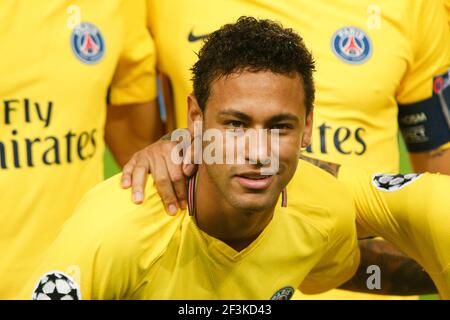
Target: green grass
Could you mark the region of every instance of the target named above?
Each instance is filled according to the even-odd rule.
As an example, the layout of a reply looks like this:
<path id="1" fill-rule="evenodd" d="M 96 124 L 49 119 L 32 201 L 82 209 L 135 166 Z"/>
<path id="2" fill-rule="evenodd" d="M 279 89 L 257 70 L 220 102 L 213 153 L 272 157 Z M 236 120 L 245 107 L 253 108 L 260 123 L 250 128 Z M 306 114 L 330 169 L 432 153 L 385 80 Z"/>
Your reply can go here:
<path id="1" fill-rule="evenodd" d="M 406 147 L 404 143 L 403 138 L 400 137 L 399 140 L 400 160 L 400 172 L 403 173 L 408 173 L 412 172 L 412 168 L 410 163 Z"/>
<path id="2" fill-rule="evenodd" d="M 114 159 L 108 148 L 105 149 L 104 158 L 104 178 L 106 179 L 114 175 L 119 172 L 120 172 L 120 168 Z"/>

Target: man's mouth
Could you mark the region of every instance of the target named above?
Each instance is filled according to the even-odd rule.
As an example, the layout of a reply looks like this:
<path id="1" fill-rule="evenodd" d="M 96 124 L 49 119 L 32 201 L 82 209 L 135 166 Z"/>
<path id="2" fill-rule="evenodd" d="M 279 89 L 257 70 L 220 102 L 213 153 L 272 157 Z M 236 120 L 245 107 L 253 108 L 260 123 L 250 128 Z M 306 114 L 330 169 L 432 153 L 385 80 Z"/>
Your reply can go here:
<path id="1" fill-rule="evenodd" d="M 242 173 L 244 174 L 239 174 L 235 176 L 239 184 L 244 187 L 248 189 L 259 190 L 263 190 L 268 188 L 273 180 L 274 176 L 272 175 L 262 175 L 258 173 Z"/>

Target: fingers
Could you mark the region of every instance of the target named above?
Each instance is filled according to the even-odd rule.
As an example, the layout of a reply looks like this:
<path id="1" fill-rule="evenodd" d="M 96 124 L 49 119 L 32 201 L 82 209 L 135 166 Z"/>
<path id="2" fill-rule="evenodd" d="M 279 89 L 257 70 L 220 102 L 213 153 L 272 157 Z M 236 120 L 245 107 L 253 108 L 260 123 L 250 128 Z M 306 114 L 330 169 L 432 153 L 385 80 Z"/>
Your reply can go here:
<path id="1" fill-rule="evenodd" d="M 137 204 L 141 204 L 143 202 L 144 198 L 144 191 L 148 176 L 148 166 L 140 164 L 137 164 L 134 168 L 134 169 L 132 173 L 132 198 L 133 202 Z"/>
<path id="2" fill-rule="evenodd" d="M 183 172 L 183 167 L 178 164 L 173 163 L 169 157 L 165 157 L 165 163 L 169 173 L 170 179 L 172 182 L 175 193 L 177 200 L 178 207 L 183 210 L 187 208 L 187 180 Z"/>
<path id="3" fill-rule="evenodd" d="M 155 159 L 151 160 L 153 167 L 159 168 L 153 172 L 153 178 L 157 189 L 160 196 L 163 201 L 165 208 L 168 214 L 174 216 L 177 212 L 177 199 L 176 194 L 173 187 L 169 171 L 166 165 L 166 160 L 161 156 Z"/>
<path id="4" fill-rule="evenodd" d="M 145 149 L 135 154 L 132 158 L 124 167 L 121 182 L 122 180 L 122 187 L 127 188 L 132 187 L 132 201 L 137 204 L 141 204 L 144 199 L 144 192 L 147 179 L 150 168 L 149 159 L 145 155 Z"/>
<path id="5" fill-rule="evenodd" d="M 190 176 L 196 172 L 196 165 L 187 165 L 188 169 L 186 171 L 183 165 L 177 164 L 171 158 L 173 149 L 178 143 L 171 141 L 160 140 L 135 154 L 129 162 L 124 166 L 121 181 L 122 188 L 132 188 L 132 201 L 137 204 L 143 203 L 145 196 L 145 188 L 147 181 L 149 172 L 152 172 L 153 179 L 158 192 L 163 201 L 166 210 L 169 215 L 175 215 L 179 208 L 183 210 L 187 208 L 187 180 L 184 171 Z"/>
<path id="6" fill-rule="evenodd" d="M 130 187 L 131 187 L 131 183 L 133 170 L 136 164 L 136 158 L 134 154 L 133 156 L 127 163 L 123 168 L 122 173 L 121 180 L 121 184 L 122 188 L 126 189 Z"/>

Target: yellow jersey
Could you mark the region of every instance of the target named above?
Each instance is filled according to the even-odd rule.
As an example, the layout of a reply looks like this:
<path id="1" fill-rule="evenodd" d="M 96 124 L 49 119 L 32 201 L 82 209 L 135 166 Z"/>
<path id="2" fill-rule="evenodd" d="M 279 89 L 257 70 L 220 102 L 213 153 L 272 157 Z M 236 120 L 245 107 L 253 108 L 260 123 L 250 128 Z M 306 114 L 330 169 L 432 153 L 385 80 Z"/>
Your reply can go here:
<path id="1" fill-rule="evenodd" d="M 362 170 L 342 166 L 339 172 L 338 179 L 348 186 L 355 199 L 357 212 L 358 236 L 380 236 L 392 243 L 402 251 L 422 265 L 433 280 L 442 298 L 450 300 L 450 198 L 447 194 L 450 188 L 450 176 L 435 174 L 408 174 L 404 175 L 382 174 L 369 174 Z"/>
<path id="2" fill-rule="evenodd" d="M 287 299 L 291 297 L 295 287 L 312 294 L 338 286 L 350 278 L 359 265 L 359 256 L 354 219 L 354 207 L 350 195 L 342 184 L 327 173 L 306 162 L 300 161 L 295 180 L 287 188 L 287 207 L 281 207 L 281 197 L 269 224 L 256 240 L 239 253 L 221 241 L 210 236 L 198 228 L 194 218 L 185 211 L 174 217 L 168 216 L 151 178 L 147 181 L 145 202 L 141 205 L 135 205 L 130 201 L 129 192 L 119 187 L 120 177 L 116 176 L 98 185 L 85 196 L 37 267 L 32 278 L 25 286 L 20 298 L 25 299 L 78 299 Z M 289 198 L 289 193 L 302 189 L 302 196 Z"/>
<path id="3" fill-rule="evenodd" d="M 154 48 L 145 25 L 145 2 L 140 0 L 126 1 L 111 0 L 99 1 L 27 1 L 5 0 L 0 2 L 0 42 L 2 46 L 0 64 L 2 75 L 0 82 L 0 199 L 0 299 L 14 298 L 33 268 L 39 255 L 54 239 L 63 222 L 71 215 L 76 204 L 85 192 L 103 179 L 104 124 L 106 116 L 107 96 L 109 89 L 109 102 L 113 105 L 141 103 L 153 100 L 156 95 L 154 71 Z"/>
<path id="4" fill-rule="evenodd" d="M 355 165 L 374 171 L 399 172 L 397 104 L 409 105 L 431 98 L 433 91 L 433 78 L 447 71 L 450 63 L 450 33 L 441 1 L 417 0 L 317 0 L 276 1 L 268 0 L 217 0 L 213 1 L 195 0 L 187 2 L 180 0 L 148 0 L 148 25 L 154 38 L 158 54 L 158 68 L 172 80 L 175 108 L 175 114 L 178 127 L 186 127 L 186 97 L 192 90 L 190 69 L 195 62 L 204 37 L 226 23 L 234 23 L 239 16 L 247 15 L 279 21 L 286 27 L 291 27 L 301 35 L 314 55 L 317 65 L 317 71 L 315 75 L 316 91 L 313 138 L 311 147 L 307 150 L 312 157 L 341 164 Z"/>
<path id="5" fill-rule="evenodd" d="M 445 6 L 447 13 L 447 14 L 449 25 L 450 27 L 450 0 L 445 0 Z"/>
<path id="6" fill-rule="evenodd" d="M 201 47 L 202 41 L 206 36 L 226 23 L 233 23 L 239 16 L 247 15 L 279 21 L 286 27 L 291 27 L 302 36 L 315 57 L 318 69 L 315 75 L 316 93 L 312 146 L 307 149 L 309 156 L 322 160 L 361 167 L 371 171 L 399 172 L 397 105 L 410 105 L 431 98 L 433 94 L 433 78 L 448 70 L 450 61 L 450 35 L 441 1 L 417 0 L 353 0 L 300 0 L 292 1 L 252 0 L 218 0 L 212 1 L 192 0 L 188 3 L 180 0 L 148 0 L 148 25 L 153 36 L 158 53 L 158 69 L 170 78 L 173 90 L 177 127 L 186 127 L 186 97 L 192 90 L 190 69 L 197 59 L 196 53 Z M 332 294 L 329 298 L 353 298 L 357 295 L 344 293 L 340 295 Z M 366 300 L 370 295 L 357 294 Z"/>

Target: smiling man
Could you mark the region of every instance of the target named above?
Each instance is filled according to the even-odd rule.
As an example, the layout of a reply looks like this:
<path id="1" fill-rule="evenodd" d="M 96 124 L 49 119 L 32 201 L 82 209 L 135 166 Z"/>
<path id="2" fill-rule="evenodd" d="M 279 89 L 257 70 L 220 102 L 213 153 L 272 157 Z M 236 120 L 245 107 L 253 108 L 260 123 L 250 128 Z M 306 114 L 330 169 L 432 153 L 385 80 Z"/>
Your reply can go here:
<path id="1" fill-rule="evenodd" d="M 100 184 L 86 195 L 51 247 L 23 292 L 21 298 L 54 299 L 289 299 L 297 287 L 308 294 L 322 292 L 338 286 L 351 278 L 359 263 L 353 202 L 350 196 L 336 179 L 315 166 L 298 160 L 301 147 L 310 143 L 314 94 L 313 77 L 314 63 L 301 38 L 291 30 L 270 21 L 243 17 L 234 24 L 226 25 L 211 35 L 199 54 L 199 59 L 192 69 L 194 92 L 188 99 L 189 130 L 194 132 L 194 122 L 201 121 L 204 133 L 210 130 L 245 132 L 250 129 L 266 130 L 269 138 L 275 130 L 278 134 L 279 170 L 270 175 L 262 175 L 260 170 L 269 164 L 261 146 L 245 148 L 245 164 L 200 164 L 197 175 L 189 183 L 189 209 L 174 217 L 166 215 L 163 204 L 150 177 L 146 189 L 146 199 L 142 205 L 131 204 L 128 191 L 119 188 L 120 175 Z M 289 204 L 289 191 L 304 190 L 293 206 Z M 205 141 L 203 148 L 211 142 Z M 295 175 L 295 182 L 289 183 Z"/>

